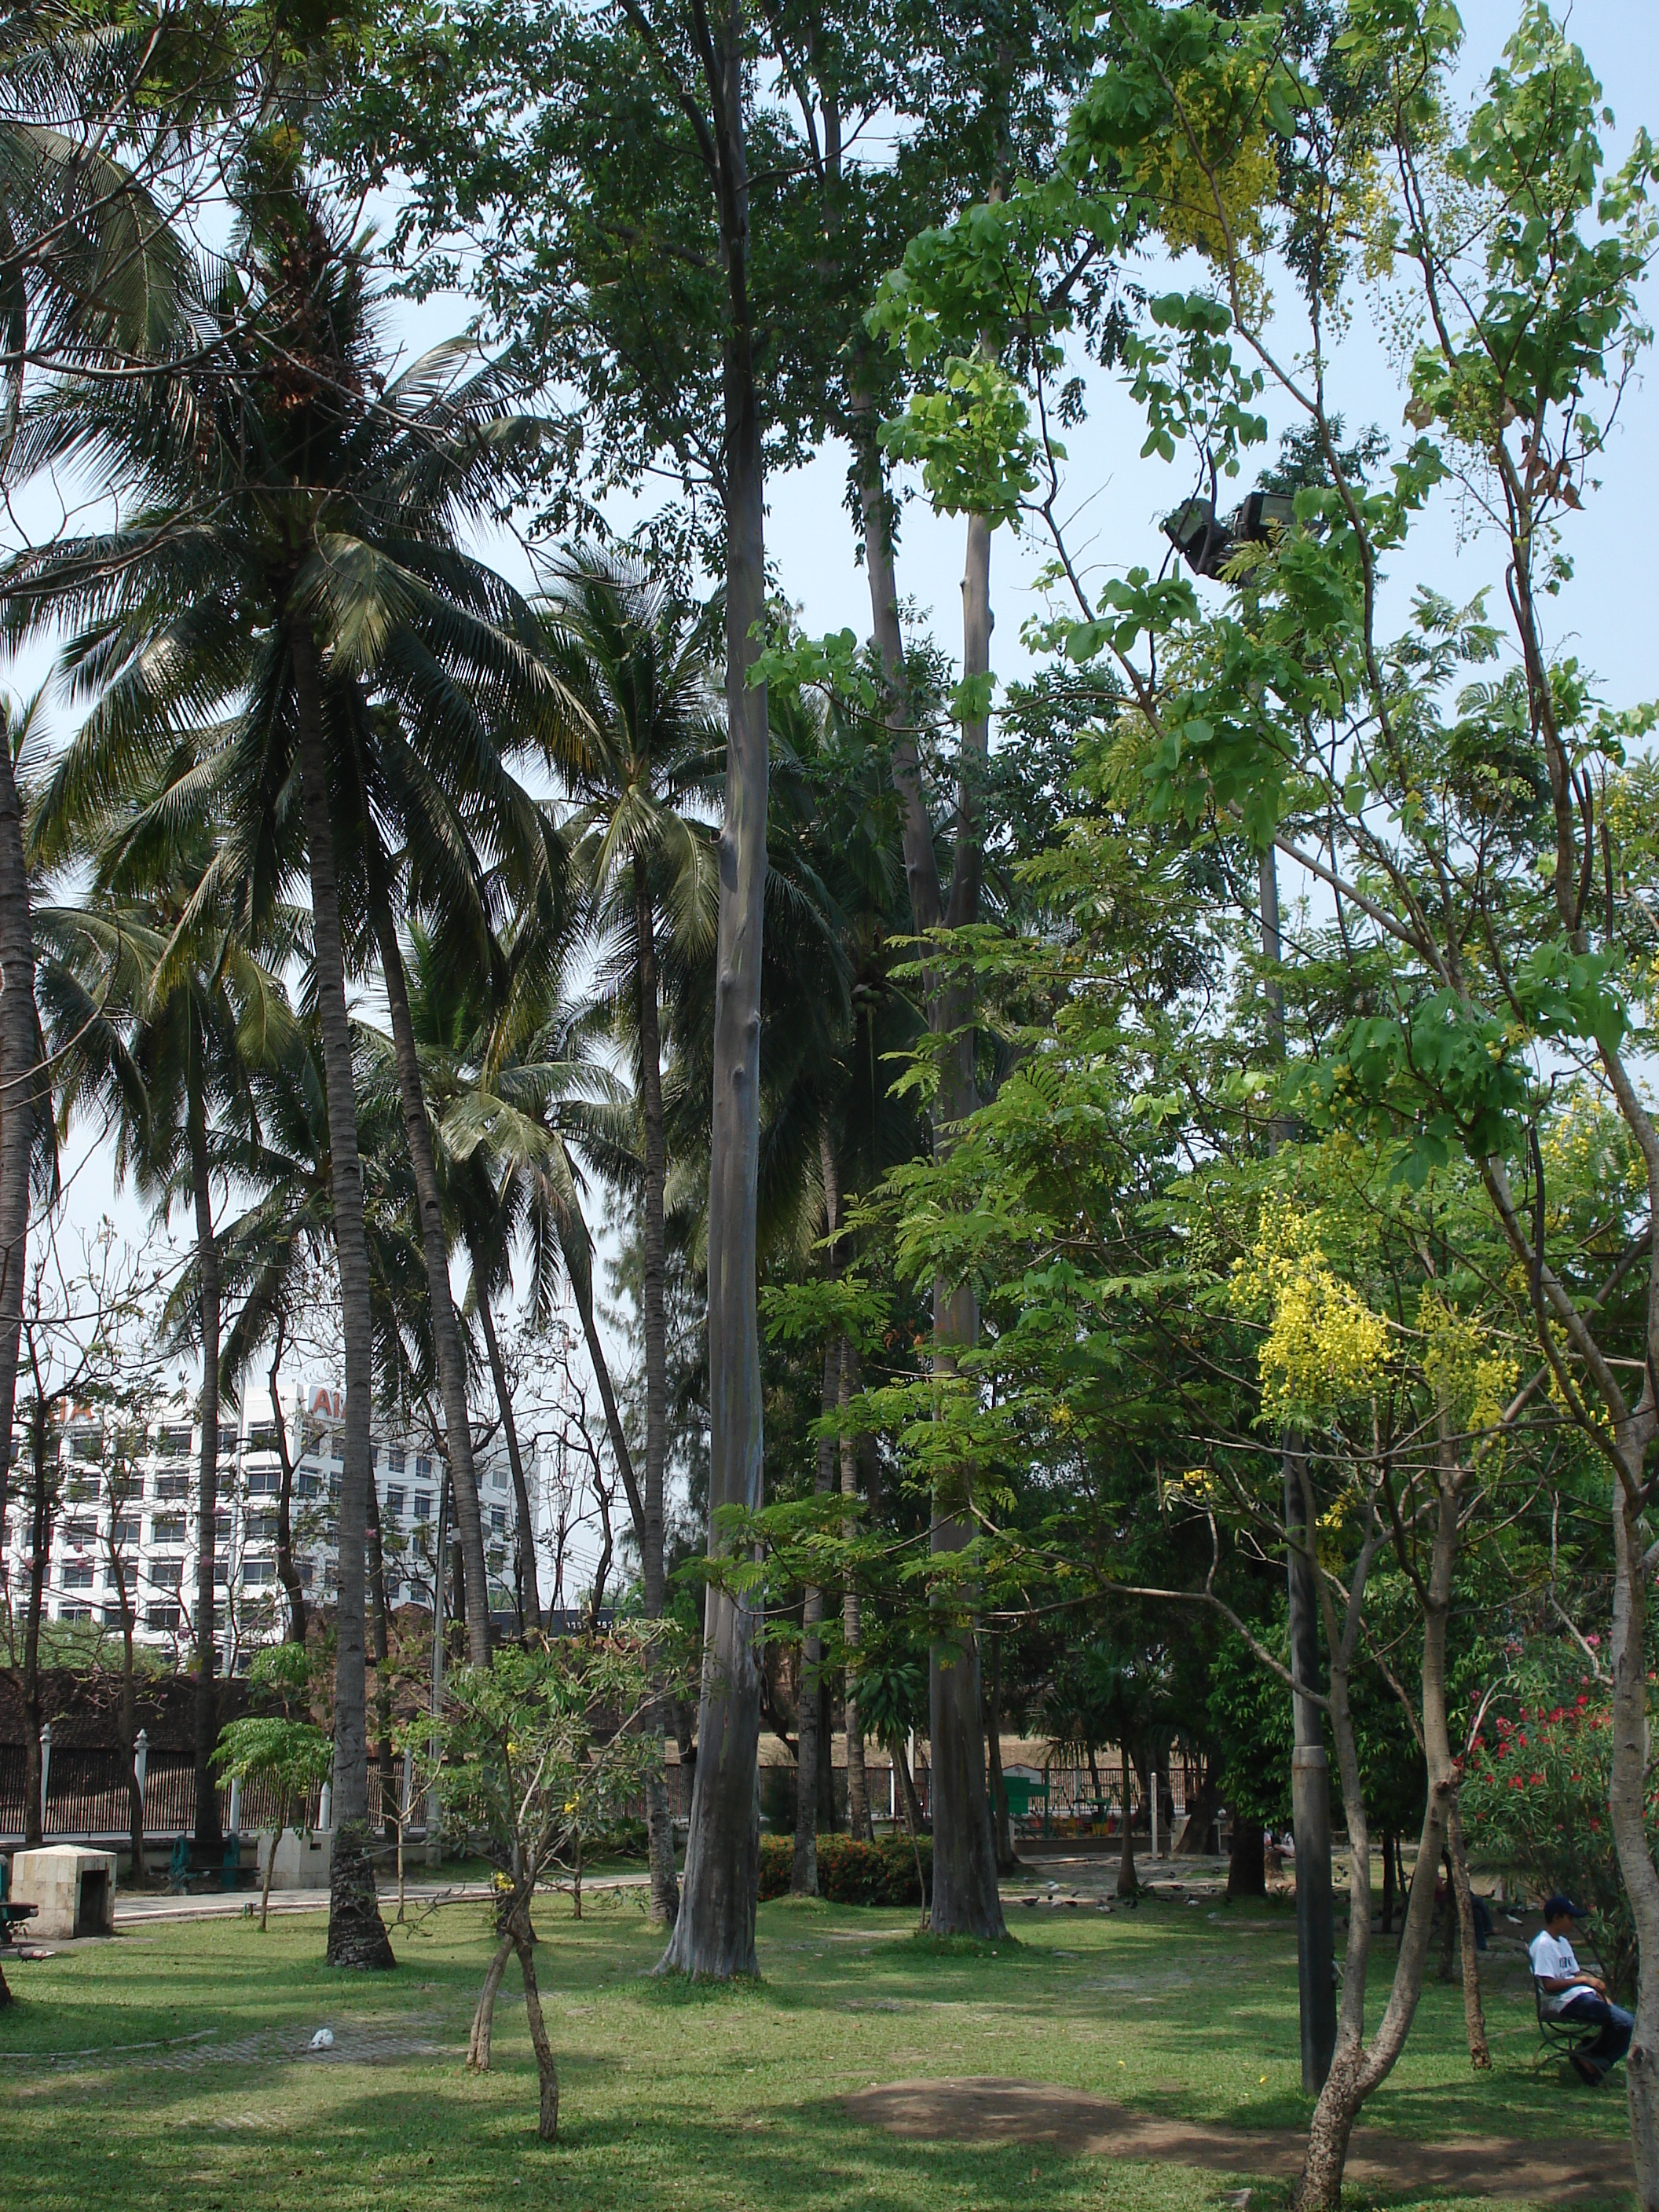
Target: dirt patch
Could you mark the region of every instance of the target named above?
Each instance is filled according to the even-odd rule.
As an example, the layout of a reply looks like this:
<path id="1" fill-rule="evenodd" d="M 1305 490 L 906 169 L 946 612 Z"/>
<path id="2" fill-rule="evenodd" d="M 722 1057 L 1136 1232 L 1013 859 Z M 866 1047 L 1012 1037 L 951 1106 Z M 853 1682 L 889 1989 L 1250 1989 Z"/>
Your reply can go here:
<path id="1" fill-rule="evenodd" d="M 1241 2178 L 1291 2178 L 1300 2171 L 1304 2140 L 1291 2130 L 1253 2130 L 1164 2118 L 1059 2087 L 988 2076 L 903 2081 L 851 2094 L 842 2103 L 853 2118 L 906 2139 L 994 2143 L 1013 2142 L 1060 2152 L 1181 2163 Z M 1360 2129 L 1354 2135 L 1346 2171 L 1348 2180 L 1391 2189 L 1572 2203 L 1615 2197 L 1631 2188 L 1630 2154 L 1623 2144 L 1557 2137 L 1532 2142 L 1495 2136 L 1455 2136 L 1428 2143 Z"/>

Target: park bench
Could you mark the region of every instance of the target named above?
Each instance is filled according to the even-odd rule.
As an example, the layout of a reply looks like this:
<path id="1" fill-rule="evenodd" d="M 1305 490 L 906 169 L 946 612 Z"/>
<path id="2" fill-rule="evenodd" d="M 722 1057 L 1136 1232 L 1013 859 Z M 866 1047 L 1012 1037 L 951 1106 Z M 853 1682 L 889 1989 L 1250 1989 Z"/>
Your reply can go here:
<path id="1" fill-rule="evenodd" d="M 1533 1982 L 1540 2050 L 1534 2063 L 1534 2071 L 1554 2061 L 1571 2062 L 1577 2054 L 1586 2050 L 1598 2039 L 1599 2026 L 1565 2016 L 1551 2014 L 1545 2009 L 1546 1999 L 1541 1981 L 1534 1977 Z"/>

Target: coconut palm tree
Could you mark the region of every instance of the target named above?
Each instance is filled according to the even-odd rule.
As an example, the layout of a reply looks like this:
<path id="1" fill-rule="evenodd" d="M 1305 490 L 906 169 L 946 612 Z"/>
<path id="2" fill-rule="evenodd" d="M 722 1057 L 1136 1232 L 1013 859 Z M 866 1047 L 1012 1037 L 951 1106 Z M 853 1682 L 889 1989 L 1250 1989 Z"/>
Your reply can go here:
<path id="1" fill-rule="evenodd" d="M 529 742 L 556 743 L 537 723 L 538 704 L 561 696 L 542 672 L 529 611 L 501 580 L 459 547 L 466 520 L 540 440 L 540 426 L 505 411 L 503 378 L 488 367 L 462 379 L 463 350 L 442 348 L 383 384 L 366 257 L 325 199 L 270 149 L 238 181 L 239 220 L 230 257 L 203 275 L 192 343 L 171 377 L 52 390 L 23 412 L 17 435 L 20 467 L 77 469 L 126 494 L 125 518 L 95 564 L 85 542 L 64 541 L 36 563 L 33 593 L 8 610 L 14 631 L 67 618 L 82 625 L 68 656 L 71 680 L 98 696 L 60 773 L 111 799 L 153 764 L 154 693 L 167 686 L 180 714 L 222 730 L 212 769 L 222 807 L 221 842 L 198 899 L 255 929 L 297 866 L 309 874 L 314 992 L 328 1121 L 331 1197 L 340 1279 L 346 1396 L 339 1536 L 330 1960 L 357 1966 L 392 1964 L 366 1853 L 364 1569 L 374 1363 L 374 1307 L 356 1107 L 346 959 L 363 923 L 362 702 L 385 690 L 434 745 L 473 724 L 447 711 L 452 692 L 491 685 Z M 456 1483 L 458 1514 L 476 1518 L 478 1503 Z M 427 707 L 416 719 L 402 695 L 417 689 Z"/>

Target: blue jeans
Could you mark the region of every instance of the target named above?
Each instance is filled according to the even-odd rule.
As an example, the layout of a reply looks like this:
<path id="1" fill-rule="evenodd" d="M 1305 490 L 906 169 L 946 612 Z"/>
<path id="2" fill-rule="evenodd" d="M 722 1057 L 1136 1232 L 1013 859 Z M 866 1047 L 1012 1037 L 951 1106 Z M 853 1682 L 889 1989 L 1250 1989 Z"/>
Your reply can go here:
<path id="1" fill-rule="evenodd" d="M 1600 2026 L 1601 2033 L 1582 2055 L 1602 2075 L 1626 2055 L 1633 2029 L 1633 2015 L 1587 1990 L 1567 1998 L 1557 2016 L 1586 2026 Z"/>

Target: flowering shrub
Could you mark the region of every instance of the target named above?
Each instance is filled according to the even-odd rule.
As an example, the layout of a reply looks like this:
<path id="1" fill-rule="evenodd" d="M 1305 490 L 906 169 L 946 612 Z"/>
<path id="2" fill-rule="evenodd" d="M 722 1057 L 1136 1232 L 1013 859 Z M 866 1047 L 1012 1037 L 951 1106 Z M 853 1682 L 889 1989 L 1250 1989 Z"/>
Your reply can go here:
<path id="1" fill-rule="evenodd" d="M 1611 1985 L 1621 1993 L 1633 1987 L 1636 1959 L 1635 1930 L 1618 1862 L 1607 1809 L 1613 1722 L 1606 1694 L 1586 1677 L 1564 1702 L 1518 1705 L 1489 1721 L 1462 1765 L 1462 1803 L 1471 1852 L 1480 1862 L 1518 1875 L 1538 1900 L 1553 1891 L 1562 1890 L 1594 1915 L 1591 1931 Z M 1659 1839 L 1659 1802 L 1650 1796 L 1647 1813 L 1650 1842 Z"/>

